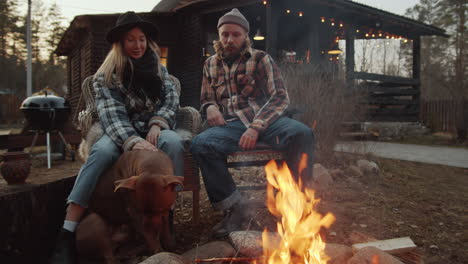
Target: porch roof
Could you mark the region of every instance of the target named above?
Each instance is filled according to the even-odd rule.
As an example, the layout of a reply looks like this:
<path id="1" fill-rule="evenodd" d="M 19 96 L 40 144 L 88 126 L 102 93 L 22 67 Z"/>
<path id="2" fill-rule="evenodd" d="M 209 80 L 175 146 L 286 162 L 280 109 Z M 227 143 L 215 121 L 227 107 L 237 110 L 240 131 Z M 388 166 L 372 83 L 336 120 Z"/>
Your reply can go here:
<path id="1" fill-rule="evenodd" d="M 403 16 L 349 0 L 303 0 L 309 3 L 334 8 L 341 14 L 345 14 L 350 17 L 354 17 L 357 24 L 374 24 L 379 21 L 391 26 L 396 33 L 407 32 L 411 33 L 406 35 L 423 36 L 435 35 L 449 37 L 443 29 Z M 228 9 L 234 6 L 241 6 L 253 4 L 260 2 L 259 0 L 173 0 L 162 0 L 151 10 L 154 12 L 176 12 L 190 7 L 202 10 L 215 5 L 218 9 L 224 6 Z"/>

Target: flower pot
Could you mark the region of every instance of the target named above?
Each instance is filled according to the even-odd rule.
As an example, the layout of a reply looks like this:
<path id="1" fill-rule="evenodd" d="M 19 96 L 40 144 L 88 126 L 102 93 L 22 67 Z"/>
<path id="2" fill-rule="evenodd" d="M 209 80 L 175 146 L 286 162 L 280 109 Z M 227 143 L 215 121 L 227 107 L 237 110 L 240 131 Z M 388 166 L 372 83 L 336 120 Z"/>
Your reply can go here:
<path id="1" fill-rule="evenodd" d="M 7 152 L 0 155 L 3 161 L 0 166 L 0 170 L 1 174 L 8 184 L 19 184 L 24 183 L 30 172 L 31 165 L 30 156 L 28 153 L 22 152 Z"/>

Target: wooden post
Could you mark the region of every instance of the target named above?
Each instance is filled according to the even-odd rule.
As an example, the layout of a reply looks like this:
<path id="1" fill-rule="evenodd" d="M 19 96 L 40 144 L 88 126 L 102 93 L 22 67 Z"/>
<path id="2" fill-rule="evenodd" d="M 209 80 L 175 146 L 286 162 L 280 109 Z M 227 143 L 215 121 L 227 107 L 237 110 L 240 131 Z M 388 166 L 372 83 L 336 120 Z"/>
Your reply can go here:
<path id="1" fill-rule="evenodd" d="M 277 54 L 278 28 L 279 17 L 280 15 L 279 1 L 268 1 L 266 9 L 267 34 L 266 37 L 266 52 L 270 55 L 275 59 L 277 59 L 278 54 Z"/>
<path id="2" fill-rule="evenodd" d="M 354 85 L 355 60 L 355 48 L 354 41 L 355 39 L 354 28 L 352 27 L 347 30 L 346 35 L 346 83 L 349 88 L 353 87 Z"/>
<path id="3" fill-rule="evenodd" d="M 412 87 L 416 90 L 419 91 L 419 93 L 416 94 L 412 96 L 412 100 L 419 103 L 417 103 L 420 104 L 420 91 L 421 83 L 420 84 L 421 60 L 421 53 L 420 55 L 421 49 L 421 38 L 422 37 L 418 36 L 413 40 L 413 79 L 418 80 L 417 84 Z M 419 112 L 420 110 L 419 105 L 418 106 Z"/>

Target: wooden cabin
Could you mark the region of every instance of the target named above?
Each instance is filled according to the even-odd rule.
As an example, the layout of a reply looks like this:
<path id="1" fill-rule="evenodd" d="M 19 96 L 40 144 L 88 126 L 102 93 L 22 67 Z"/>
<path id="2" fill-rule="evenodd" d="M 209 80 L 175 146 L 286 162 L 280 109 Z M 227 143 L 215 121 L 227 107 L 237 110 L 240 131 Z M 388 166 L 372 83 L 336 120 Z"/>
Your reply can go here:
<path id="1" fill-rule="evenodd" d="M 337 52 L 337 42 L 345 39 L 345 74 L 349 89 L 362 89 L 369 93 L 367 121 L 417 121 L 419 112 L 420 76 L 420 50 L 421 36 L 439 35 L 446 36 L 444 30 L 401 16 L 348 0 L 165 0 L 161 0 L 151 12 L 139 14 L 158 26 L 161 32 L 158 43 L 162 48 L 164 58 L 170 72 L 181 80 L 182 87 L 181 104 L 198 108 L 203 63 L 207 56 L 213 54 L 212 41 L 217 39 L 217 19 L 233 7 L 239 8 L 249 21 L 251 28 L 251 39 L 260 35 L 264 36 L 264 40 L 254 40 L 254 47 L 265 50 L 279 62 L 285 61 L 301 64 L 331 65 L 330 69 L 336 69 L 338 55 L 332 53 Z M 105 34 L 108 28 L 113 26 L 119 14 L 76 16 L 65 33 L 56 51 L 57 55 L 68 56 L 68 74 L 69 98 L 75 107 L 78 103 L 81 83 L 85 77 L 94 73 L 100 65 L 109 49 L 109 45 L 105 40 Z M 413 57 L 413 70 L 410 78 L 406 77 L 390 76 L 357 71 L 355 65 L 355 42 L 359 39 L 396 39 L 412 43 Z"/>

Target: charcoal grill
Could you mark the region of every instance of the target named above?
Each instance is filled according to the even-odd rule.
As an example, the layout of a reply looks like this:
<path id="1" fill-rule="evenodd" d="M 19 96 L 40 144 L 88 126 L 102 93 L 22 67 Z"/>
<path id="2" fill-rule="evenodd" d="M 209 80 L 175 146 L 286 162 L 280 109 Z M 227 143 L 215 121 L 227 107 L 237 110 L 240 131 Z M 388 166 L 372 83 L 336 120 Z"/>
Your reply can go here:
<path id="1" fill-rule="evenodd" d="M 74 152 L 69 148 L 67 143 L 60 130 L 63 128 L 71 113 L 71 108 L 69 102 L 62 97 L 51 95 L 46 93 L 43 95 L 38 95 L 29 97 L 24 100 L 20 108 L 26 118 L 29 128 L 35 132 L 35 134 L 30 150 L 35 146 L 39 133 L 46 132 L 48 167 L 51 168 L 50 133 L 57 132 L 68 151 L 71 153 L 73 161 L 74 159 Z"/>

